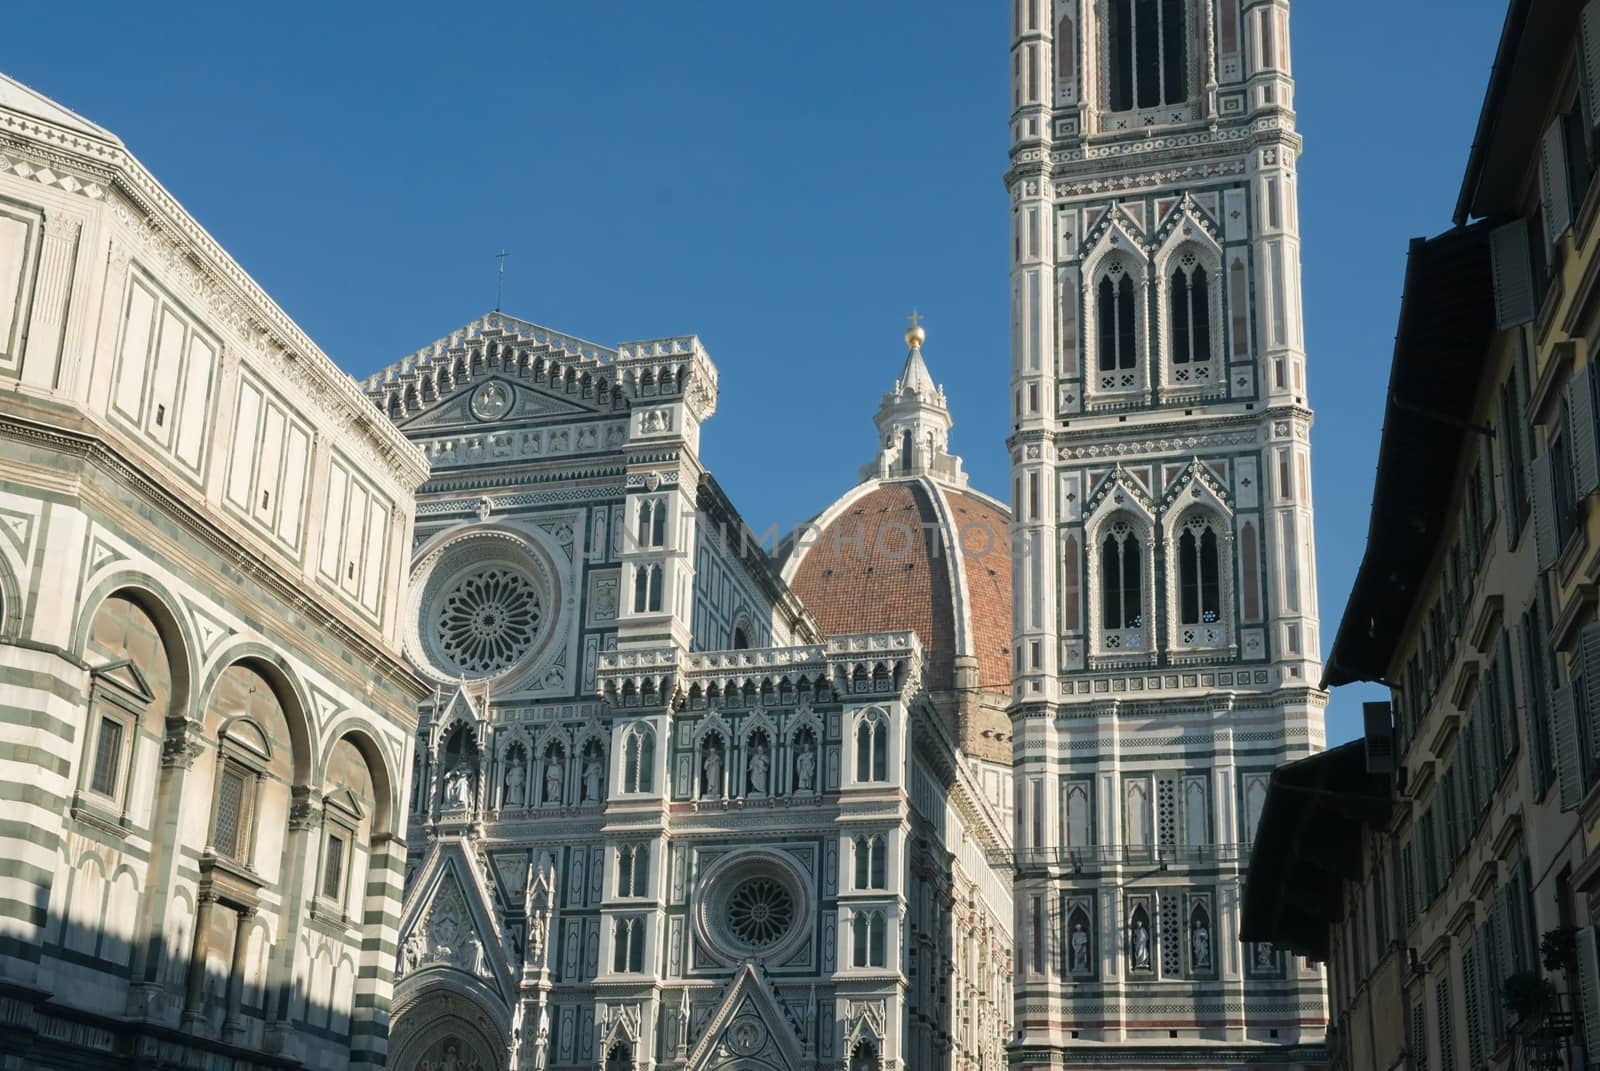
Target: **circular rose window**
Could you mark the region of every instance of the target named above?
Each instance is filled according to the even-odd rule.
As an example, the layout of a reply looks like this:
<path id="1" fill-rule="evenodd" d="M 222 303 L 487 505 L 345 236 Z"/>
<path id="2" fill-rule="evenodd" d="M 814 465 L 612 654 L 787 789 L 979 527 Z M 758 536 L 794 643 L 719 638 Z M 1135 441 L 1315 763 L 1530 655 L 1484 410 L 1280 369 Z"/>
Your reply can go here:
<path id="1" fill-rule="evenodd" d="M 407 630 L 407 646 L 429 673 L 441 681 L 481 681 L 520 673 L 547 663 L 563 638 L 557 622 L 562 608 L 561 586 L 548 558 L 534 542 L 501 532 L 483 531 L 464 534 L 440 547 L 417 565 L 412 577 L 412 609 Z"/>
<path id="2" fill-rule="evenodd" d="M 748 848 L 727 853 L 706 864 L 694 892 L 694 923 L 703 947 L 716 961 L 731 964 L 750 959 L 781 963 L 801 950 L 812 932 L 814 907 L 809 877 L 795 857 L 782 849 Z"/>
<path id="3" fill-rule="evenodd" d="M 733 890 L 728 899 L 728 925 L 734 936 L 746 945 L 757 949 L 772 946 L 788 933 L 796 914 L 794 901 L 787 889 L 776 880 L 766 877 L 756 877 L 744 881 Z"/>
<path id="4" fill-rule="evenodd" d="M 544 616 L 540 594 L 527 577 L 505 566 L 496 565 L 477 569 L 458 578 L 438 597 L 434 628 L 438 651 L 464 675 L 475 676 L 491 674 L 515 664 L 532 648 Z"/>

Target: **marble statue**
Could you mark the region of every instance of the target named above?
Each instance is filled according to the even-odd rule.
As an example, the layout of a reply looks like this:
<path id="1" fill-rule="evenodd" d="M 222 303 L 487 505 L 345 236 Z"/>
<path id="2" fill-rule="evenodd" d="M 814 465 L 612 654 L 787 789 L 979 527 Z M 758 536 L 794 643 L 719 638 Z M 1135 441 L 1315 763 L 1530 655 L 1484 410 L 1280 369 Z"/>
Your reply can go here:
<path id="1" fill-rule="evenodd" d="M 1209 934 L 1204 920 L 1198 919 L 1194 923 L 1191 930 L 1191 949 L 1193 966 L 1197 968 L 1209 968 L 1211 951 Z"/>
<path id="2" fill-rule="evenodd" d="M 749 794 L 758 798 L 767 794 L 769 763 L 765 746 L 761 746 L 754 750 L 749 760 L 748 766 Z"/>
<path id="3" fill-rule="evenodd" d="M 1143 918 L 1139 917 L 1134 921 L 1133 942 L 1133 966 L 1138 969 L 1150 969 L 1150 942 L 1149 933 Z"/>
<path id="4" fill-rule="evenodd" d="M 599 802 L 602 797 L 602 765 L 598 757 L 591 756 L 585 764 L 583 774 L 583 785 L 584 799 L 589 802 Z"/>
<path id="5" fill-rule="evenodd" d="M 548 757 L 544 772 L 544 803 L 560 803 L 561 797 L 563 774 L 559 754 L 553 750 Z"/>
<path id="6" fill-rule="evenodd" d="M 702 796 L 709 797 L 719 797 L 722 793 L 721 789 L 722 769 L 722 757 L 719 750 L 712 748 L 708 748 L 705 753 L 703 763 L 704 778 L 703 783 Z"/>
<path id="7" fill-rule="evenodd" d="M 1090 969 L 1089 957 L 1090 943 L 1088 935 L 1082 922 L 1077 922 L 1074 927 L 1070 940 L 1072 960 L 1072 971 L 1086 974 Z"/>
<path id="8" fill-rule="evenodd" d="M 525 782 L 526 776 L 519 760 L 511 765 L 506 777 L 505 807 L 519 808 L 525 805 Z"/>
<path id="9" fill-rule="evenodd" d="M 801 791 L 809 791 L 813 789 L 815 778 L 815 759 L 811 749 L 807 747 L 799 753 L 797 760 L 796 781 L 797 789 Z"/>

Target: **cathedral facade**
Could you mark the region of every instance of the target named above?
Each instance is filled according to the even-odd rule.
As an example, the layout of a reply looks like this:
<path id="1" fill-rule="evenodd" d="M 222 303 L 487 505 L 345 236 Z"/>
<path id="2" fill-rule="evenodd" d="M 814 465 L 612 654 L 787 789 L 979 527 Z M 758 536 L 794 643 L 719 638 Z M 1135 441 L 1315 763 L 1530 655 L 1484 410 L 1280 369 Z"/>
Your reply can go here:
<path id="1" fill-rule="evenodd" d="M 717 370 L 695 337 L 601 346 L 493 313 L 369 379 L 368 394 L 430 458 L 433 473 L 418 495 L 406 648 L 438 691 L 421 711 L 410 790 L 410 842 L 389 1064 L 402 1069 L 633 1069 L 1000 1068 L 1010 1031 L 1009 746 L 1006 712 L 1009 562 L 962 551 L 960 527 L 979 526 L 1004 545 L 1004 506 L 971 490 L 946 445 L 951 416 L 920 355 L 920 330 L 877 419 L 882 446 L 857 487 L 778 549 L 762 548 L 700 460 L 700 437 L 717 404 Z"/>
<path id="2" fill-rule="evenodd" d="M 1013 670 L 1017 972 L 1015 1067 L 1294 1064 L 1314 1056 L 1327 1024 L 1321 968 L 1238 938 L 1241 880 L 1271 768 L 1323 746 L 1308 444 L 1310 425 L 1301 317 L 1295 123 L 1286 0 L 1016 0 L 1012 14 L 1011 206 L 1013 498 L 1016 526 Z"/>

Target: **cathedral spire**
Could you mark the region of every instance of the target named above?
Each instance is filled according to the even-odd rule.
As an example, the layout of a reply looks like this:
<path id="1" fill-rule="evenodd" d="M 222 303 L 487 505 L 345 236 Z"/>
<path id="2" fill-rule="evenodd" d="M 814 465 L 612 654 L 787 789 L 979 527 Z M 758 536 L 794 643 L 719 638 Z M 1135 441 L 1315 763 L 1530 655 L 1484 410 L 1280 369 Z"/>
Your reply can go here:
<path id="1" fill-rule="evenodd" d="M 935 382 L 921 352 L 928 333 L 920 324 L 920 314 L 913 312 L 905 338 L 908 350 L 902 369 L 891 390 L 883 396 L 875 420 L 880 444 L 876 460 L 862 469 L 861 479 L 912 477 L 926 475 L 957 486 L 966 486 L 968 477 L 962 472 L 960 458 L 948 453 L 948 440 L 953 421 L 944 391 Z"/>

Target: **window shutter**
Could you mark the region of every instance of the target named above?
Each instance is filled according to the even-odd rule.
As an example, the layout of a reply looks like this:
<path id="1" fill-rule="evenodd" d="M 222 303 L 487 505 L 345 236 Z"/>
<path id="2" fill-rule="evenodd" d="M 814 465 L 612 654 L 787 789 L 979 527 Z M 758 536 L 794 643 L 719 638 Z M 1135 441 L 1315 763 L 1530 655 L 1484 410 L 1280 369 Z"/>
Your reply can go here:
<path id="1" fill-rule="evenodd" d="M 1584 715 L 1587 720 L 1586 738 L 1591 749 L 1599 751 L 1600 733 L 1600 622 L 1592 622 L 1581 629 L 1579 637 L 1579 648 L 1584 684 Z"/>
<path id="2" fill-rule="evenodd" d="M 1590 379 L 1592 369 L 1586 365 L 1573 374 L 1566 388 L 1569 419 L 1572 435 L 1572 452 L 1576 496 L 1580 499 L 1600 488 L 1600 463 L 1597 459 L 1596 415 Z"/>
<path id="3" fill-rule="evenodd" d="M 1568 184 L 1565 147 L 1561 120 L 1557 118 L 1544 133 L 1541 158 L 1541 187 L 1547 238 L 1553 247 L 1562 235 L 1570 226 L 1572 209 Z"/>
<path id="4" fill-rule="evenodd" d="M 1541 572 L 1553 566 L 1560 553 L 1552 483 L 1552 468 L 1548 451 L 1536 463 L 1534 477 L 1534 513 L 1537 565 Z"/>
<path id="5" fill-rule="evenodd" d="M 1578 960 L 1585 1049 L 1589 1054 L 1600 1054 L 1600 950 L 1597 946 L 1597 929 L 1590 925 L 1577 933 L 1577 956 Z M 1595 1058 L 1591 1055 L 1590 1060 L 1592 1064 Z"/>
<path id="6" fill-rule="evenodd" d="M 1582 799 L 1576 726 L 1576 705 L 1573 699 L 1572 689 L 1569 685 L 1554 690 L 1553 716 L 1556 742 L 1559 791 L 1561 810 L 1566 811 L 1576 808 Z"/>
<path id="7" fill-rule="evenodd" d="M 1586 128 L 1592 131 L 1600 122 L 1600 110 L 1596 106 L 1596 95 L 1600 90 L 1600 0 L 1590 0 L 1582 9 L 1580 15 L 1580 66 Z"/>
<path id="8" fill-rule="evenodd" d="M 1526 221 L 1517 220 L 1496 228 L 1490 235 L 1491 262 L 1495 299 L 1496 327 L 1502 330 L 1532 321 L 1537 313 Z"/>

